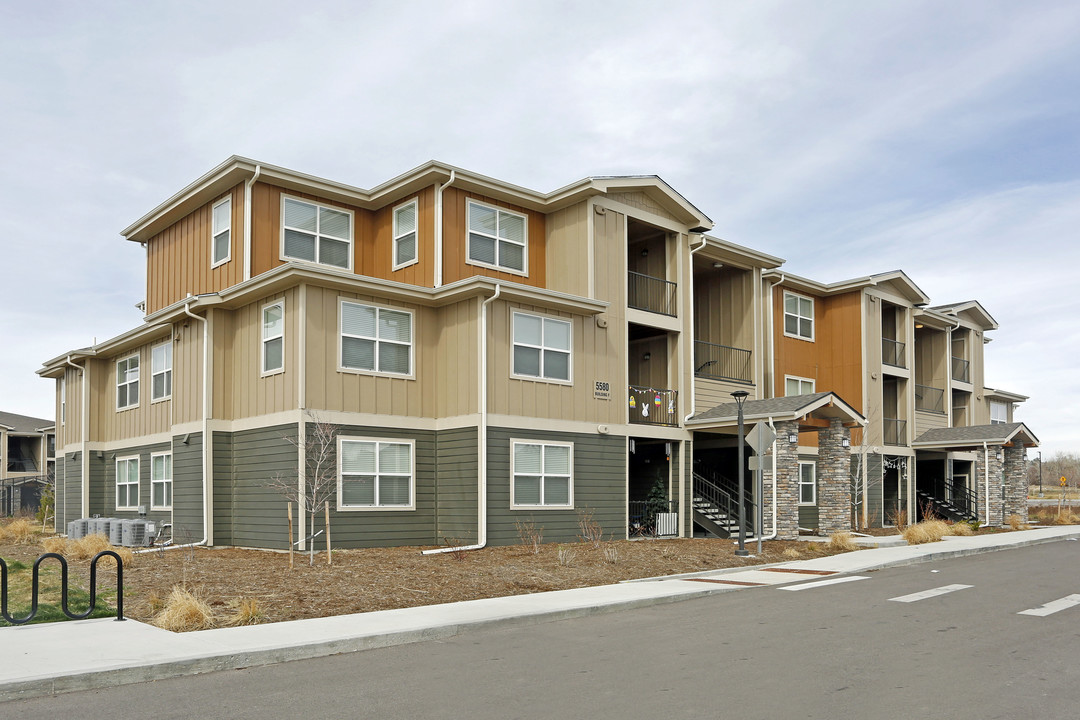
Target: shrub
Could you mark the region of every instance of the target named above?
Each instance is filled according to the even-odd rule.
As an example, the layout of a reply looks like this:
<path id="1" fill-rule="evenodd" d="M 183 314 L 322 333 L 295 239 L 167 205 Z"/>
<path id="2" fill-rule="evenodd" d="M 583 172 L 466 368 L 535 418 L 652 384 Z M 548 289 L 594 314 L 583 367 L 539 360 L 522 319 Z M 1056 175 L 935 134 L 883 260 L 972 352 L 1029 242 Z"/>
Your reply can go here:
<path id="1" fill-rule="evenodd" d="M 68 541 L 64 538 L 56 536 L 52 537 L 46 538 L 42 541 L 43 550 L 47 553 L 56 553 L 62 555 L 66 555 Z"/>
<path id="2" fill-rule="evenodd" d="M 1008 517 L 1007 522 L 1012 530 L 1019 530 L 1030 529 L 1030 526 L 1026 524 L 1019 514 L 1013 514 Z"/>
<path id="3" fill-rule="evenodd" d="M 974 530 L 968 522 L 958 522 L 948 526 L 948 534 L 952 536 L 972 536 L 975 534 Z"/>
<path id="4" fill-rule="evenodd" d="M 921 544 L 940 541 L 949 531 L 949 527 L 945 522 L 935 519 L 930 519 L 906 527 L 902 533 L 902 535 L 909 545 Z"/>
<path id="5" fill-rule="evenodd" d="M 603 552 L 605 561 L 612 564 L 617 564 L 620 559 L 619 548 L 613 545 L 611 546 L 605 547 Z"/>
<path id="6" fill-rule="evenodd" d="M 560 544 L 557 549 L 558 555 L 558 562 L 560 566 L 571 567 L 576 558 L 577 550 L 571 546 Z"/>
<path id="7" fill-rule="evenodd" d="M 526 521 L 517 520 L 515 523 L 519 537 L 520 543 L 527 548 L 534 554 L 538 554 L 543 541 L 543 526 L 537 527 L 534 521 L 530 519 Z"/>
<path id="8" fill-rule="evenodd" d="M 580 537 L 581 541 L 591 543 L 594 548 L 599 548 L 603 539 L 603 532 L 600 523 L 595 520 L 594 513 L 591 509 L 586 508 L 578 512 L 578 524 L 581 532 Z"/>
<path id="9" fill-rule="evenodd" d="M 175 585 L 169 595 L 165 600 L 163 610 L 153 619 L 152 624 L 160 628 L 175 632 L 182 632 L 205 629 L 213 627 L 215 620 L 212 608 L 200 597 L 184 588 Z"/>
<path id="10" fill-rule="evenodd" d="M 265 616 L 258 604 L 257 598 L 241 598 L 233 603 L 234 607 L 234 613 L 223 623 L 230 626 L 239 626 L 256 624 L 265 620 Z"/>
<path id="11" fill-rule="evenodd" d="M 0 527 L 0 541 L 18 544 L 30 544 L 34 542 L 36 535 L 34 527 L 26 518 L 19 518 L 4 526 Z"/>
<path id="12" fill-rule="evenodd" d="M 797 548 L 791 547 L 784 550 L 781 557 L 792 559 L 797 559 L 802 557 L 802 554 Z"/>
<path id="13" fill-rule="evenodd" d="M 848 532 L 835 532 L 830 535 L 828 547 L 831 552 L 846 552 L 856 550 L 859 546 L 854 540 L 853 536 Z"/>
<path id="14" fill-rule="evenodd" d="M 70 541 L 67 545 L 68 552 L 71 557 L 78 560 L 87 560 L 93 557 L 98 553 L 104 550 L 112 549 L 108 539 L 104 534 L 92 534 L 75 541 Z"/>
<path id="15" fill-rule="evenodd" d="M 111 547 L 106 549 L 112 550 L 120 557 L 122 565 L 126 568 L 134 565 L 135 559 L 135 555 L 131 548 L 125 547 Z M 115 566 L 115 560 L 110 556 L 103 556 L 98 564 L 98 568 L 107 568 Z"/>

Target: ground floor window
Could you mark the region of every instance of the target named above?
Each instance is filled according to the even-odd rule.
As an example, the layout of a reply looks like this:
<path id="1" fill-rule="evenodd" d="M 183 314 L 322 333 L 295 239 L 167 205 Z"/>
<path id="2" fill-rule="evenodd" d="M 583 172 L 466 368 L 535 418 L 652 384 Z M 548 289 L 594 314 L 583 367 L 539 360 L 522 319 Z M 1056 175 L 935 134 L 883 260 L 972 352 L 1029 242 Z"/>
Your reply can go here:
<path id="1" fill-rule="evenodd" d="M 170 452 L 151 455 L 151 508 L 157 510 L 164 510 L 171 509 L 172 503 L 172 458 Z"/>
<path id="2" fill-rule="evenodd" d="M 804 505 L 816 505 L 816 464 L 813 462 L 799 462 L 799 504 Z"/>
<path id="3" fill-rule="evenodd" d="M 408 509 L 414 507 L 414 442 L 410 440 L 390 440 L 340 437 L 338 443 L 338 509 L 356 509 L 375 508 Z"/>
<path id="4" fill-rule="evenodd" d="M 129 457 L 127 458 L 117 458 L 116 463 L 116 510 L 136 510 L 139 503 L 139 457 Z"/>
<path id="5" fill-rule="evenodd" d="M 511 442 L 511 508 L 569 508 L 573 506 L 572 457 L 573 443 L 562 443 L 521 440 Z"/>

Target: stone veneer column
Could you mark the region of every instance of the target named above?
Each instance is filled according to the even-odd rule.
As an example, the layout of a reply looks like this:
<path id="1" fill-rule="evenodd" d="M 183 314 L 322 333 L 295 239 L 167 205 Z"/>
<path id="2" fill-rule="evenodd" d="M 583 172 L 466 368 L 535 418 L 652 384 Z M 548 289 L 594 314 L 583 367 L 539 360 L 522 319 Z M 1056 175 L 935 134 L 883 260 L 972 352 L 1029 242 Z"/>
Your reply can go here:
<path id="1" fill-rule="evenodd" d="M 776 457 L 777 539 L 790 540 L 798 538 L 798 483 L 799 477 L 798 454 L 798 442 L 792 443 L 788 441 L 789 434 L 798 434 L 798 421 L 775 422 L 777 436 L 775 446 Z M 766 528 L 771 528 L 771 489 L 766 485 L 765 496 L 765 506 Z"/>
<path id="2" fill-rule="evenodd" d="M 1002 509 L 1003 510 L 1002 492 L 1003 462 L 997 458 L 1001 449 L 1000 447 L 989 447 L 989 518 L 985 517 L 987 504 L 986 497 L 987 484 L 986 477 L 986 453 L 980 448 L 977 452 L 974 483 L 977 502 L 978 518 L 984 524 L 999 526 L 1003 523 Z"/>
<path id="3" fill-rule="evenodd" d="M 1003 469 L 1005 481 L 1005 500 L 1004 515 L 1007 521 L 1010 515 L 1019 515 L 1022 522 L 1027 522 L 1028 514 L 1026 469 L 1024 460 L 1025 450 L 1023 446 L 1005 447 L 1005 456 Z"/>
<path id="4" fill-rule="evenodd" d="M 831 419 L 829 428 L 819 433 L 817 471 L 817 501 L 819 517 L 819 531 L 825 534 L 837 532 L 846 532 L 851 530 L 851 504 L 850 447 L 843 447 L 843 439 L 850 439 L 850 432 L 839 419 Z"/>

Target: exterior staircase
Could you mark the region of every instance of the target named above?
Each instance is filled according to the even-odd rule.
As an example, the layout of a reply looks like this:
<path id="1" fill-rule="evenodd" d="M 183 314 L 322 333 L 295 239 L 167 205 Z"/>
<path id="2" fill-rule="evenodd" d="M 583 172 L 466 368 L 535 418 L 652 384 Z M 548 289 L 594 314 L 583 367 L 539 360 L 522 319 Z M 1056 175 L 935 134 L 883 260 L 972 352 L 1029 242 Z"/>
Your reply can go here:
<path id="1" fill-rule="evenodd" d="M 935 482 L 932 486 L 923 488 L 916 491 L 919 504 L 925 514 L 927 508 L 931 509 L 933 513 L 945 519 L 956 521 L 973 521 L 977 519 L 977 505 L 975 495 L 967 488 L 948 485 L 943 482 Z"/>
<path id="2" fill-rule="evenodd" d="M 694 521 L 701 527 L 714 536 L 722 538 L 728 538 L 738 534 L 739 524 L 738 501 L 733 495 L 729 484 L 721 478 L 711 480 L 695 471 L 694 475 L 693 510 Z M 753 521 L 753 504 L 748 501 L 746 514 L 748 525 Z"/>

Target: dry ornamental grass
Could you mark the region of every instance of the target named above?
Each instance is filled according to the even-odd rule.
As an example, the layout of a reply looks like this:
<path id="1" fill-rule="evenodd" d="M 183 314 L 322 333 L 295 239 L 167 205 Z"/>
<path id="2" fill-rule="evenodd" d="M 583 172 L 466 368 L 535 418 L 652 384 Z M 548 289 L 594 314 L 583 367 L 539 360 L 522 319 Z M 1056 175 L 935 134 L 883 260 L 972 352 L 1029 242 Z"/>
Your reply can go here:
<path id="1" fill-rule="evenodd" d="M 847 552 L 859 549 L 858 545 L 851 534 L 847 532 L 835 532 L 830 535 L 829 546 L 830 550 L 836 552 Z"/>
<path id="2" fill-rule="evenodd" d="M 169 595 L 165 600 L 163 609 L 152 619 L 152 624 L 162 629 L 178 632 L 207 629 L 213 627 L 215 623 L 214 611 L 208 603 L 196 594 L 191 592 L 184 588 L 178 586 L 173 588 Z"/>

